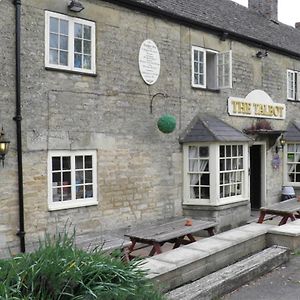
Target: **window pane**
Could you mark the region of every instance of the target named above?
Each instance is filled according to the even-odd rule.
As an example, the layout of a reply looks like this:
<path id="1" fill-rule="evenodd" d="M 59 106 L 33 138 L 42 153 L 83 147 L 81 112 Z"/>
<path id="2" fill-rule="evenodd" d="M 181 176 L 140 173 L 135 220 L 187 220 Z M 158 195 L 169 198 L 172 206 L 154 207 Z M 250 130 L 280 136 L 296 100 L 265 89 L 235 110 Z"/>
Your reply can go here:
<path id="1" fill-rule="evenodd" d="M 199 64 L 196 62 L 194 62 L 194 72 L 198 73 L 199 69 Z"/>
<path id="2" fill-rule="evenodd" d="M 61 193 L 61 188 L 56 188 L 52 189 L 52 197 L 54 202 L 57 202 L 62 200 Z"/>
<path id="3" fill-rule="evenodd" d="M 77 187 L 76 188 L 76 199 L 83 199 L 84 198 L 83 195 L 83 191 L 84 187 L 83 186 L 79 186 Z"/>
<path id="4" fill-rule="evenodd" d="M 231 157 L 231 146 L 226 146 L 226 157 Z"/>
<path id="5" fill-rule="evenodd" d="M 58 35 L 56 34 L 51 33 L 50 36 L 50 48 L 53 48 L 58 49 Z"/>
<path id="6" fill-rule="evenodd" d="M 62 51 L 60 53 L 60 65 L 66 65 L 64 66 L 68 65 L 68 52 Z"/>
<path id="7" fill-rule="evenodd" d="M 52 168 L 53 172 L 55 170 L 61 170 L 61 158 L 59 157 L 52 157 Z"/>
<path id="8" fill-rule="evenodd" d="M 83 184 L 83 171 L 76 171 L 76 184 Z"/>
<path id="9" fill-rule="evenodd" d="M 60 49 L 64 50 L 68 50 L 68 37 L 64 36 L 60 36 Z"/>
<path id="10" fill-rule="evenodd" d="M 91 42 L 89 41 L 84 41 L 84 49 L 83 50 L 84 54 L 91 54 Z"/>
<path id="11" fill-rule="evenodd" d="M 71 187 L 64 187 L 63 190 L 63 201 L 71 200 Z"/>
<path id="12" fill-rule="evenodd" d="M 82 40 L 80 39 L 75 39 L 74 42 L 74 51 L 80 53 L 82 53 Z"/>
<path id="13" fill-rule="evenodd" d="M 91 58 L 92 57 L 88 56 L 85 55 L 83 59 L 83 68 L 87 69 L 91 69 Z"/>
<path id="14" fill-rule="evenodd" d="M 220 161 L 220 171 L 224 171 L 225 169 L 225 161 L 226 160 L 222 159 Z"/>
<path id="15" fill-rule="evenodd" d="M 199 156 L 202 157 L 208 157 L 209 155 L 209 148 L 207 147 L 200 147 L 199 150 Z"/>
<path id="16" fill-rule="evenodd" d="M 69 170 L 71 169 L 70 158 L 71 157 L 63 157 L 63 170 Z"/>
<path id="17" fill-rule="evenodd" d="M 55 173 L 53 173 L 52 176 L 52 183 L 53 187 L 57 186 L 61 186 L 61 173 L 59 172 Z"/>
<path id="18" fill-rule="evenodd" d="M 58 64 L 58 50 L 50 50 L 49 62 L 52 64 Z"/>
<path id="19" fill-rule="evenodd" d="M 85 171 L 85 183 L 92 183 L 92 171 Z"/>
<path id="20" fill-rule="evenodd" d="M 209 174 L 202 174 L 201 179 L 201 185 L 209 185 L 209 181 L 210 183 L 209 178 Z"/>
<path id="21" fill-rule="evenodd" d="M 74 36 L 77 38 L 82 38 L 82 25 L 77 23 L 75 23 L 74 32 Z"/>
<path id="22" fill-rule="evenodd" d="M 85 156 L 85 168 L 87 169 L 88 168 L 92 168 L 92 156 Z"/>
<path id="23" fill-rule="evenodd" d="M 92 185 L 86 185 L 85 188 L 85 198 L 92 198 L 93 196 L 93 192 Z"/>
<path id="24" fill-rule="evenodd" d="M 191 187 L 190 190 L 190 198 L 193 199 L 199 199 L 199 187 Z"/>
<path id="25" fill-rule="evenodd" d="M 71 172 L 63 172 L 63 184 L 64 186 L 69 185 L 71 185 Z"/>
<path id="26" fill-rule="evenodd" d="M 204 199 L 208 199 L 210 198 L 209 187 L 202 187 L 201 190 L 201 198 Z"/>
<path id="27" fill-rule="evenodd" d="M 84 25 L 84 39 L 91 40 L 91 28 L 90 26 Z"/>
<path id="28" fill-rule="evenodd" d="M 82 68 L 82 55 L 78 54 L 75 54 L 74 57 L 74 66 L 77 68 Z"/>
<path id="29" fill-rule="evenodd" d="M 225 157 L 225 146 L 220 146 L 220 157 Z"/>
<path id="30" fill-rule="evenodd" d="M 60 20 L 60 33 L 66 35 L 68 35 L 68 21 L 64 20 Z"/>
<path id="31" fill-rule="evenodd" d="M 58 33 L 58 19 L 53 17 L 50 17 L 50 32 L 53 32 Z"/>
<path id="32" fill-rule="evenodd" d="M 75 159 L 75 168 L 78 169 L 83 169 L 83 156 L 76 156 Z"/>

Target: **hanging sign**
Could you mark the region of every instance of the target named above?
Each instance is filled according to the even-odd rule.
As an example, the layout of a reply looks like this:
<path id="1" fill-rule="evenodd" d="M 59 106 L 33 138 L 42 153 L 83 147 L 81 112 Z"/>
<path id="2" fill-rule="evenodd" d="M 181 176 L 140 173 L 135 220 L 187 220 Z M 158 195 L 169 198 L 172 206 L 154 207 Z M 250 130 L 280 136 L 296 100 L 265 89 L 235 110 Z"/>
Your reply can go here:
<path id="1" fill-rule="evenodd" d="M 158 49 L 155 43 L 151 40 L 147 39 L 142 44 L 140 48 L 139 55 L 139 69 L 142 77 L 145 82 L 149 85 L 153 85 L 157 80 L 159 76 L 160 72 L 160 57 Z"/>
<path id="2" fill-rule="evenodd" d="M 254 90 L 248 94 L 245 98 L 230 97 L 228 100 L 228 114 L 234 116 L 239 116 L 259 118 L 282 119 L 286 119 L 286 105 L 281 103 L 274 103 L 269 95 L 263 91 L 259 90 Z"/>

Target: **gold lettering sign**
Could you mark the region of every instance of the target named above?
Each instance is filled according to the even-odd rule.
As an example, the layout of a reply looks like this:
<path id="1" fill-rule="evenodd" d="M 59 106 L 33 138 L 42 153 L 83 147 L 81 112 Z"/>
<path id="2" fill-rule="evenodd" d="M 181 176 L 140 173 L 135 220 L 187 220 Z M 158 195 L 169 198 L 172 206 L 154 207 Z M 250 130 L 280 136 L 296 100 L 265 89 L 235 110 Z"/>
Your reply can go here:
<path id="1" fill-rule="evenodd" d="M 262 118 L 285 119 L 286 115 L 286 108 L 284 104 L 278 103 L 268 103 L 265 101 L 247 101 L 248 99 L 230 97 L 228 100 L 228 111 L 229 115 L 251 117 Z"/>

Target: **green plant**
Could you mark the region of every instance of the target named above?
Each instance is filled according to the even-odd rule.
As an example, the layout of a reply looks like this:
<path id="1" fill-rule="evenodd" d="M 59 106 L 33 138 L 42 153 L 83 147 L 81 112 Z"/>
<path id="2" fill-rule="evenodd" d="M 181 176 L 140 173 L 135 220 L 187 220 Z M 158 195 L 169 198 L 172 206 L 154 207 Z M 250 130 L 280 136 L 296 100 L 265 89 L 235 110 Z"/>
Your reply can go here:
<path id="1" fill-rule="evenodd" d="M 63 233 L 51 238 L 47 235 L 44 241 L 40 243 L 39 249 L 32 253 L 19 255 L 11 259 L 0 261 L 0 299 L 45 300 L 61 300 L 72 299 L 76 300 L 83 299 L 87 300 L 91 299 L 112 300 L 159 300 L 164 298 L 161 294 L 154 289 L 153 284 L 145 278 L 145 272 L 139 268 L 142 262 L 137 260 L 126 263 L 123 262 L 121 256 L 117 254 L 110 256 L 98 249 L 88 252 L 79 249 L 74 246 L 74 234 L 70 237 L 67 233 Z"/>

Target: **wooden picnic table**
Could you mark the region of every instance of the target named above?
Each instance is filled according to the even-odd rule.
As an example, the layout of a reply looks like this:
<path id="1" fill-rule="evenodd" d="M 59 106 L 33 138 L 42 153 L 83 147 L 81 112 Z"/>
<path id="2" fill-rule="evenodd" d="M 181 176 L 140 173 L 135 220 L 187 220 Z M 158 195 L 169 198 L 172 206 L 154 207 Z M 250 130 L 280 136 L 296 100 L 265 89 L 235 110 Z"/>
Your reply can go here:
<path id="1" fill-rule="evenodd" d="M 276 216 L 280 216 L 282 217 L 279 223 L 279 225 L 287 224 L 286 223 L 290 217 L 291 221 L 293 221 L 300 217 L 300 203 L 297 198 L 293 198 L 293 199 L 286 200 L 269 206 L 267 207 L 261 207 L 260 210 L 260 214 L 259 218 L 258 223 L 263 223 L 265 219 L 265 216 L 268 214 Z"/>
<path id="2" fill-rule="evenodd" d="M 173 249 L 177 248 L 183 244 L 188 244 L 196 241 L 193 235 L 197 232 L 201 230 L 206 230 L 210 236 L 214 235 L 214 228 L 217 224 L 216 222 L 200 220 L 196 220 L 188 218 L 183 218 L 168 222 L 158 225 L 153 225 L 148 227 L 144 229 L 132 231 L 124 235 L 129 237 L 132 243 L 129 249 L 129 254 L 135 250 L 136 243 L 141 243 L 146 244 L 152 246 L 149 256 L 162 253 L 161 246 L 167 242 L 174 244 Z M 191 226 L 186 226 L 186 223 L 189 219 L 191 223 Z"/>

